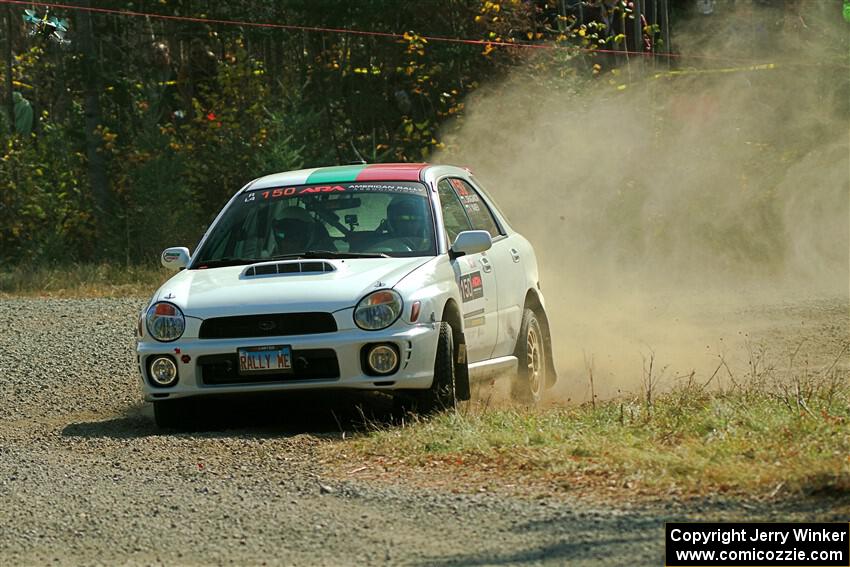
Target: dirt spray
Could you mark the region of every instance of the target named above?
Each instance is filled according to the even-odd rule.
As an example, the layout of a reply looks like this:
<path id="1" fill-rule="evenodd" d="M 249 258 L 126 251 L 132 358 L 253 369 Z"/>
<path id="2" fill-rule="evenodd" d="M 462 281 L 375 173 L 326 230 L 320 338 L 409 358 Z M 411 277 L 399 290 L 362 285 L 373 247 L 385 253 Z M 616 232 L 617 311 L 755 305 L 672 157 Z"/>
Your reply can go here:
<path id="1" fill-rule="evenodd" d="M 573 60 L 557 70 L 546 64 L 547 73 L 530 73 L 534 60 L 501 81 L 481 88 L 467 103 L 465 116 L 446 131 L 447 148 L 433 161 L 469 166 L 506 212 L 513 226 L 532 241 L 537 251 L 556 342 L 555 353 L 562 379 L 556 395 L 562 399 L 588 400 L 591 372 L 600 398 L 641 389 L 650 367 L 661 388 L 681 380 L 743 380 L 765 365 L 825 365 L 850 337 L 850 178 L 848 174 L 848 113 L 850 94 L 846 24 L 818 2 L 792 13 L 740 1 L 734 14 L 682 24 L 672 42 L 683 52 L 680 59 L 603 60 L 594 76 L 592 59 Z"/>

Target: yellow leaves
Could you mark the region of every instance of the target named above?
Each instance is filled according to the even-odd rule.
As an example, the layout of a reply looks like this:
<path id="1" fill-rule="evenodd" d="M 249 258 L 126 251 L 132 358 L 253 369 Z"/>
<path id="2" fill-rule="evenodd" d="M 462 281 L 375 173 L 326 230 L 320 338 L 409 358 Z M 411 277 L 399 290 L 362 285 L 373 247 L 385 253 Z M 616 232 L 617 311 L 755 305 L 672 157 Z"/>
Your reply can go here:
<path id="1" fill-rule="evenodd" d="M 464 103 L 458 103 L 448 109 L 448 114 L 451 115 L 457 114 L 461 112 L 464 108 Z"/>
<path id="2" fill-rule="evenodd" d="M 487 43 L 485 46 L 484 50 L 482 51 L 482 55 L 487 56 L 494 50 L 493 44 Z"/>
<path id="3" fill-rule="evenodd" d="M 382 72 L 380 68 L 376 66 L 372 66 L 368 67 L 355 67 L 352 71 L 356 74 L 361 74 L 365 75 L 369 74 L 374 75 L 378 75 Z"/>

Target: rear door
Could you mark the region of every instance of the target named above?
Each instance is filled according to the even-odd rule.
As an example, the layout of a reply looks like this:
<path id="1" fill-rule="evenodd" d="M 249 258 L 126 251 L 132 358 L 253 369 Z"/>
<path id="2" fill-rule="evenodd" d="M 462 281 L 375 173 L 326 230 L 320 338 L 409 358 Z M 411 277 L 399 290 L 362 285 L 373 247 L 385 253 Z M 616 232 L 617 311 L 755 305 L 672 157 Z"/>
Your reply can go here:
<path id="1" fill-rule="evenodd" d="M 469 363 L 490 359 L 496 343 L 498 331 L 498 291 L 496 274 L 486 252 L 462 256 L 453 260 L 452 265 L 462 301 L 461 309 L 464 320 L 465 336 Z M 456 180 L 444 179 L 437 184 L 443 219 L 449 248 L 459 233 L 473 228 L 457 189 Z"/>

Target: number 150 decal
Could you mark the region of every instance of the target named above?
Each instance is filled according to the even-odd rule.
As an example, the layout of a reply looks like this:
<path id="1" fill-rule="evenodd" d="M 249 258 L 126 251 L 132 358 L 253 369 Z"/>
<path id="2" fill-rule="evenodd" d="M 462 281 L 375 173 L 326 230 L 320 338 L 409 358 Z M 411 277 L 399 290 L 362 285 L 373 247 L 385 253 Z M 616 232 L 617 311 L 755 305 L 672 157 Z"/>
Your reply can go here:
<path id="1" fill-rule="evenodd" d="M 483 282 L 480 272 L 476 271 L 462 276 L 460 278 L 460 289 L 463 303 L 484 297 Z"/>

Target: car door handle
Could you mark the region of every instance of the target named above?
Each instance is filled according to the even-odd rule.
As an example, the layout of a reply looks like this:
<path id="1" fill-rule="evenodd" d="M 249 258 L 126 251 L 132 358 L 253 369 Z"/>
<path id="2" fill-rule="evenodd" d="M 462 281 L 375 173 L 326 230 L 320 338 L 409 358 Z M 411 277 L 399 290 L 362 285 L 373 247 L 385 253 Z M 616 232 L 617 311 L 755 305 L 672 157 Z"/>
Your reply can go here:
<path id="1" fill-rule="evenodd" d="M 480 260 L 482 267 L 483 271 L 487 273 L 491 272 L 492 270 L 492 266 L 490 262 L 486 257 L 482 257 Z"/>
<path id="2" fill-rule="evenodd" d="M 511 256 L 513 260 L 514 263 L 518 263 L 520 260 L 520 255 L 518 250 L 514 248 L 510 249 Z"/>

